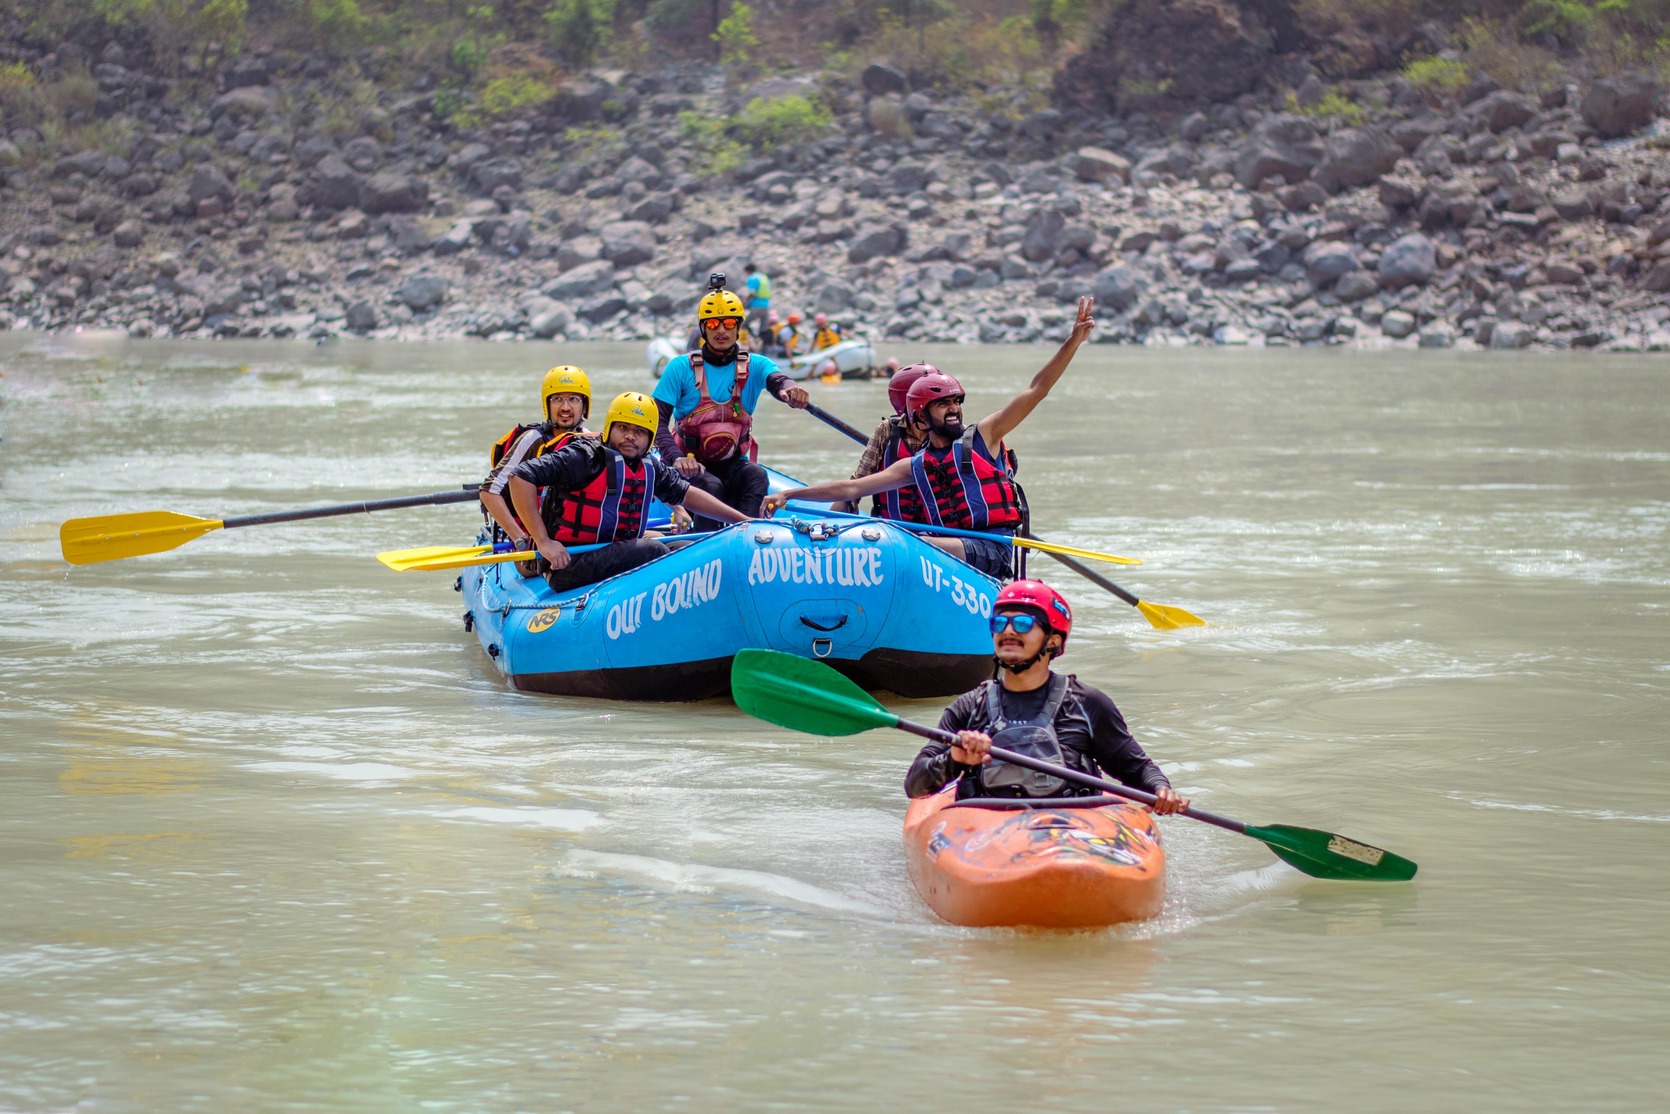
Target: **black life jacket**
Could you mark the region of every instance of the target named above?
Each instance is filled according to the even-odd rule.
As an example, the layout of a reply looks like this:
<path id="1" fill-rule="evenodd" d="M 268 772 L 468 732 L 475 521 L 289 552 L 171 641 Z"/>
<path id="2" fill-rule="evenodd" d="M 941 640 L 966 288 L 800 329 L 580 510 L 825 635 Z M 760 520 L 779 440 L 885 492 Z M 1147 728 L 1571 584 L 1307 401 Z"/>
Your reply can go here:
<path id="1" fill-rule="evenodd" d="M 913 484 L 908 484 L 901 487 L 877 493 L 872 498 L 873 505 L 872 516 L 900 521 L 924 521 L 920 507 L 920 498 Z M 889 436 L 882 450 L 880 471 L 912 455 L 908 450 L 905 435 L 906 424 L 903 418 L 896 415 L 891 418 Z"/>
<path id="2" fill-rule="evenodd" d="M 912 473 L 920 508 L 914 521 L 960 529 L 984 530 L 988 529 L 1011 530 L 1022 522 L 1021 505 L 1009 470 L 992 459 L 978 442 L 978 426 L 970 427 L 955 444 L 942 451 L 926 446 L 912 458 Z M 997 450 L 1001 459 L 1007 454 L 1001 443 Z"/>
<path id="3" fill-rule="evenodd" d="M 647 521 L 655 465 L 641 458 L 635 467 L 629 466 L 619 453 L 606 447 L 599 447 L 604 459 L 602 468 L 585 488 L 568 492 L 549 492 L 541 507 L 551 537 L 565 546 L 629 540 L 641 537 Z"/>
<path id="4" fill-rule="evenodd" d="M 1069 677 L 1052 672 L 1045 702 L 1038 715 L 1030 719 L 1010 721 L 1003 717 L 1001 682 L 994 680 L 985 682 L 985 730 L 995 746 L 1059 765 L 1077 767 L 1064 752 L 1055 728 L 1056 719 L 1068 695 Z M 1059 777 L 994 758 L 977 769 L 978 788 L 968 795 L 1044 798 L 1077 795 L 1085 791 L 1078 784 Z"/>

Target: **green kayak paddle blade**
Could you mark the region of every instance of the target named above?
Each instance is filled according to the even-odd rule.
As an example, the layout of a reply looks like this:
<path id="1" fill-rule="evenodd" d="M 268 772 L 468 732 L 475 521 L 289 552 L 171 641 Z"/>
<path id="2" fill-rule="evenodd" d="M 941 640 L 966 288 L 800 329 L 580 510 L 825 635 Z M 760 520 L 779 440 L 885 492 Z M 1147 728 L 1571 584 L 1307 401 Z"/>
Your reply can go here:
<path id="1" fill-rule="evenodd" d="M 868 693 L 828 665 L 791 654 L 761 649 L 744 649 L 733 658 L 731 686 L 734 701 L 745 713 L 776 725 L 811 734 L 826 736 L 841 736 L 899 724 L 898 716 L 881 707 Z"/>
<path id="2" fill-rule="evenodd" d="M 1253 826 L 1248 824 L 1244 833 L 1265 842 L 1279 858 L 1305 873 L 1314 877 L 1346 880 L 1407 881 L 1414 877 L 1418 868 L 1416 863 L 1394 853 L 1329 832 L 1285 825 Z"/>

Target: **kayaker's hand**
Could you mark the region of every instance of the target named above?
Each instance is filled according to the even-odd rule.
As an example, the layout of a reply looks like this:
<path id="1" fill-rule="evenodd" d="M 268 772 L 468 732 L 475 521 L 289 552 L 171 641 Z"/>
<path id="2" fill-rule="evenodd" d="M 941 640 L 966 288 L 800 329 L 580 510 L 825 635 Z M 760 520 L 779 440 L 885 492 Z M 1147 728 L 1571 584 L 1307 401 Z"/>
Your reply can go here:
<path id="1" fill-rule="evenodd" d="M 681 534 L 689 531 L 693 525 L 693 517 L 681 506 L 674 506 L 671 513 L 671 531 L 675 534 Z"/>
<path id="2" fill-rule="evenodd" d="M 780 397 L 783 402 L 795 409 L 804 409 L 809 403 L 809 393 L 801 386 L 789 386 L 782 390 Z"/>
<path id="3" fill-rule="evenodd" d="M 705 471 L 701 463 L 691 456 L 684 456 L 674 460 L 674 467 L 681 475 L 687 478 L 700 474 Z"/>
<path id="4" fill-rule="evenodd" d="M 563 544 L 552 539 L 538 544 L 538 551 L 547 561 L 553 569 L 558 570 L 565 568 L 571 563 L 572 558 Z"/>
<path id="5" fill-rule="evenodd" d="M 788 497 L 781 493 L 772 493 L 763 498 L 761 510 L 761 517 L 770 518 L 787 503 Z"/>
<path id="6" fill-rule="evenodd" d="M 988 735 L 980 732 L 964 730 L 958 733 L 958 742 L 953 744 L 950 752 L 954 761 L 964 765 L 981 765 L 991 761 L 990 749 L 993 743 Z"/>
<path id="7" fill-rule="evenodd" d="M 1157 801 L 1149 807 L 1152 812 L 1159 815 L 1167 815 L 1180 813 L 1190 805 L 1189 799 L 1181 797 L 1173 788 L 1168 786 L 1159 788 L 1156 793 Z"/>

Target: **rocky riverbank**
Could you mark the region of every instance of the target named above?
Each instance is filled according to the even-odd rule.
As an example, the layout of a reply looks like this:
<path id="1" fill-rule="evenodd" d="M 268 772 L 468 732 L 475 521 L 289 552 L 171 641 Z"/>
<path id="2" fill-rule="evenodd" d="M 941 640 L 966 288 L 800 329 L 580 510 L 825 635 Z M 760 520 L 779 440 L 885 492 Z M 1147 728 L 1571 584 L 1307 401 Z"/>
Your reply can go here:
<path id="1" fill-rule="evenodd" d="M 430 90 L 386 91 L 349 121 L 313 119 L 304 90 L 330 76 L 302 58 L 250 55 L 224 72 L 216 95 L 192 100 L 165 79 L 130 68 L 116 44 L 90 64 L 106 135 L 92 150 L 56 150 L 31 128 L 13 129 L 0 144 L 0 324 L 31 330 L 120 329 L 137 336 L 633 339 L 683 331 L 709 271 L 726 270 L 737 285 L 750 259 L 773 279 L 778 307 L 828 311 L 851 332 L 898 341 L 1026 342 L 1059 338 L 1078 295 L 1097 296 L 1100 342 L 1670 350 L 1670 130 L 1658 86 L 1634 74 L 1570 85 L 1532 98 L 1481 79 L 1436 105 L 1395 77 L 1349 83 L 1355 104 L 1380 105 L 1354 127 L 1316 113 L 1325 100 L 1317 78 L 1174 117 L 1050 108 L 1026 111 L 909 88 L 903 73 L 878 63 L 850 83 L 781 77 L 741 89 L 704 70 L 582 78 L 538 114 L 465 131 L 437 113 Z M 690 120 L 731 115 L 752 99 L 816 94 L 834 116 L 819 135 L 717 173 Z M 32 63 L 43 72 L 74 60 L 47 54 Z"/>

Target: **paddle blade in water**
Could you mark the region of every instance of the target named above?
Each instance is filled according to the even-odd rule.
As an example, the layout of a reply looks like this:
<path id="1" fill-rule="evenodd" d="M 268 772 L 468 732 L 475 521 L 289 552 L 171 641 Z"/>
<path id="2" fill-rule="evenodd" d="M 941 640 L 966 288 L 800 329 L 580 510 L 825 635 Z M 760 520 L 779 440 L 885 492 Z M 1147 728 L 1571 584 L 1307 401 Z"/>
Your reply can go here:
<path id="1" fill-rule="evenodd" d="M 1406 881 L 1413 878 L 1418 868 L 1414 862 L 1396 854 L 1329 832 L 1285 825 L 1253 826 L 1248 824 L 1244 833 L 1266 843 L 1277 856 L 1308 875 L 1321 878 L 1345 880 Z"/>
<path id="2" fill-rule="evenodd" d="M 60 528 L 62 557 L 69 563 L 78 565 L 102 562 L 168 551 L 222 526 L 222 520 L 212 520 L 166 511 L 149 511 L 67 520 Z"/>
<path id="3" fill-rule="evenodd" d="M 1160 605 L 1145 601 L 1138 601 L 1137 607 L 1155 629 L 1170 630 L 1191 626 L 1206 626 L 1205 621 L 1180 607 Z"/>
<path id="4" fill-rule="evenodd" d="M 792 730 L 823 736 L 844 736 L 876 728 L 897 726 L 899 717 L 877 704 L 869 694 L 830 666 L 791 654 L 761 649 L 744 649 L 732 660 L 731 687 L 735 703 L 747 714 Z"/>

